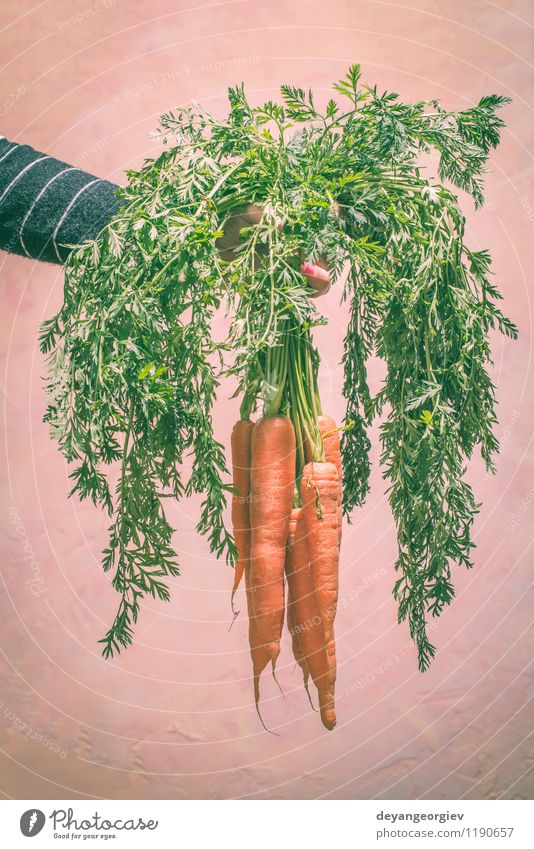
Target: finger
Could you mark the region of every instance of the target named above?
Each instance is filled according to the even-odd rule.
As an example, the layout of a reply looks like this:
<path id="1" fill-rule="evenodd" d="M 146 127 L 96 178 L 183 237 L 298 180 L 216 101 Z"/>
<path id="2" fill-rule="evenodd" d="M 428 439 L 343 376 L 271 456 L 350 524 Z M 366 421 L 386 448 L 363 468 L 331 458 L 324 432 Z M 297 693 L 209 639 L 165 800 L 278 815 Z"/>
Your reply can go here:
<path id="1" fill-rule="evenodd" d="M 301 266 L 301 271 L 312 280 L 322 281 L 323 283 L 330 282 L 330 278 L 328 270 L 317 264 L 303 263 Z"/>
<path id="2" fill-rule="evenodd" d="M 328 270 L 319 265 L 307 263 L 303 263 L 300 267 L 300 269 L 306 276 L 311 287 L 316 291 L 317 295 L 325 294 L 330 289 L 330 278 Z"/>

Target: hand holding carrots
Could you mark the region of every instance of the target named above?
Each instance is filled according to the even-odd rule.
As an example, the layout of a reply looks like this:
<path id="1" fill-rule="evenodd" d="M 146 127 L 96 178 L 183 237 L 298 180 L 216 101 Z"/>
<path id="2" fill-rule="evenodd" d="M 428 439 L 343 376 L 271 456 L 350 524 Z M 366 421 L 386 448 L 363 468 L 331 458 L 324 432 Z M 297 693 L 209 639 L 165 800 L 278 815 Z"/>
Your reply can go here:
<path id="1" fill-rule="evenodd" d="M 228 220 L 224 229 L 224 234 L 218 241 L 219 250 L 222 258 L 227 261 L 231 261 L 234 257 L 235 251 L 240 243 L 240 233 L 242 229 L 258 224 L 262 215 L 262 208 L 255 204 L 251 204 L 233 212 Z M 318 297 L 328 292 L 331 284 L 327 265 L 323 258 L 312 264 L 307 262 L 304 257 L 301 257 L 300 270 L 306 277 L 310 286 L 315 291 L 310 297 Z M 262 248 L 258 246 L 257 253 L 260 259 L 263 252 Z"/>

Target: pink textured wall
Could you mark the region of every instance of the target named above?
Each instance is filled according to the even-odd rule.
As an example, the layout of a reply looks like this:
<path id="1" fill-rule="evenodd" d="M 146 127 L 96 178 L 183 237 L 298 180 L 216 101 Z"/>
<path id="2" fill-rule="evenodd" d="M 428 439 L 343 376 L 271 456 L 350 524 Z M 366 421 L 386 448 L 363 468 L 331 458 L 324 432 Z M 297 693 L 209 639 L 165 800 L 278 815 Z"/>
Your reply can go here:
<path id="1" fill-rule="evenodd" d="M 518 343 L 494 339 L 494 373 L 500 400 L 498 476 L 490 478 L 476 462 L 469 475 L 484 506 L 476 524 L 476 570 L 456 573 L 457 599 L 433 632 L 439 653 L 428 674 L 419 674 L 406 626 L 398 627 L 392 594 L 395 535 L 379 472 L 375 437 L 373 486 L 368 502 L 345 531 L 338 624 L 338 729 L 328 735 L 309 709 L 285 640 L 279 668 L 287 704 L 265 676 L 263 712 L 280 737 L 264 734 L 254 713 L 244 615 L 228 634 L 230 571 L 214 559 L 193 530 L 198 503 L 177 504 L 170 508 L 183 568 L 169 605 L 146 603 L 133 648 L 111 663 L 102 660 L 96 643 L 113 614 L 117 599 L 99 565 L 107 520 L 96 508 L 67 499 L 67 469 L 43 423 L 43 363 L 35 342 L 39 322 L 60 305 L 63 279 L 59 270 L 2 254 L 0 280 L 3 429 L 1 475 L 2 575 L 0 749 L 2 793 L 14 798 L 251 798 L 370 797 L 395 798 L 522 798 L 529 795 L 529 697 L 532 691 L 529 594 L 534 512 L 531 272 L 534 262 L 532 4 L 525 0 L 497 4 L 483 0 L 307 0 L 154 1 L 132 4 L 122 0 L 22 0 L 4 5 L 1 36 L 0 132 L 117 182 L 155 149 L 147 136 L 161 112 L 195 97 L 214 111 L 225 111 L 225 86 L 244 80 L 253 99 L 275 97 L 278 84 L 287 81 L 325 91 L 353 60 L 362 63 L 366 79 L 399 91 L 403 99 L 441 97 L 450 108 L 463 108 L 492 90 L 514 97 L 505 114 L 508 125 L 487 180 L 487 206 L 469 218 L 469 241 L 491 249 L 507 312 L 521 327 Z M 323 356 L 322 389 L 326 409 L 340 416 L 340 335 L 347 318 L 334 290 L 321 304 L 331 324 L 317 335 Z M 217 434 L 226 444 L 237 409 L 223 392 L 216 416 Z"/>

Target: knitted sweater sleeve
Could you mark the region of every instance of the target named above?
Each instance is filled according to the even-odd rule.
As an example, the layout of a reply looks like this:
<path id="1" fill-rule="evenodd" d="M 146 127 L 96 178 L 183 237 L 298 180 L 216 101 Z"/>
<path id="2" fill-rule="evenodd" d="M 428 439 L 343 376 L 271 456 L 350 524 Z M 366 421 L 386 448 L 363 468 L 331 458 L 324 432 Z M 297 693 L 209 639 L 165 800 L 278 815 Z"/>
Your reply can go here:
<path id="1" fill-rule="evenodd" d="M 0 136 L 0 249 L 31 258 L 58 264 L 64 262 L 70 253 L 69 245 L 75 245 L 94 238 L 119 209 L 119 203 L 115 193 L 117 186 L 105 180 L 97 178 L 77 168 L 38 152 L 29 146 L 16 144 Z"/>

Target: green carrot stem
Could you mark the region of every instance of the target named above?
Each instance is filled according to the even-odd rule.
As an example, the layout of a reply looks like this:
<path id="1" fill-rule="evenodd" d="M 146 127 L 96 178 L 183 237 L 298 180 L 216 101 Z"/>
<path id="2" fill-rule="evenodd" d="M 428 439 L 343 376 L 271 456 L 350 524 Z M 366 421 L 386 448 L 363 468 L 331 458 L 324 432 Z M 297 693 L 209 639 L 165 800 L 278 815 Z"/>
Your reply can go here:
<path id="1" fill-rule="evenodd" d="M 305 365 L 302 361 L 301 351 L 297 351 L 297 367 L 294 371 L 295 383 L 295 390 L 298 406 L 302 416 L 303 429 L 310 445 L 312 453 L 312 459 L 316 461 L 322 461 L 324 458 L 324 448 L 318 427 L 317 416 L 313 407 L 311 400 L 313 393 L 308 392 L 303 377 L 305 373 Z M 301 342 L 299 347 L 303 347 Z"/>
<path id="2" fill-rule="evenodd" d="M 249 420 L 256 401 L 259 383 L 258 377 L 247 385 L 240 408 L 240 419 L 247 421 Z"/>
<path id="3" fill-rule="evenodd" d="M 264 415 L 270 417 L 278 415 L 281 403 L 284 396 L 284 392 L 287 374 L 286 343 L 284 339 L 281 344 L 268 349 L 267 360 L 267 376 L 268 385 L 267 389 L 269 396 L 265 403 Z"/>
<path id="4" fill-rule="evenodd" d="M 295 430 L 296 446 L 296 483 L 294 501 L 295 506 L 299 506 L 300 502 L 300 481 L 305 463 L 305 458 L 304 445 L 300 420 L 295 405 L 290 403 L 289 406 L 289 414 Z M 291 376 L 289 376 L 289 383 L 291 383 Z"/>
<path id="5" fill-rule="evenodd" d="M 298 327 L 293 327 L 292 332 L 289 336 L 288 370 L 289 380 L 289 388 L 294 418 L 298 423 L 298 435 L 302 448 L 302 455 L 304 455 L 304 442 L 311 446 L 313 459 L 320 459 L 322 452 L 322 445 L 318 444 L 318 433 L 317 419 L 311 401 L 311 395 L 308 390 L 307 382 L 304 378 L 306 374 L 306 364 L 303 358 L 303 335 Z M 305 460 L 305 456 L 301 456 L 299 462 Z"/>

